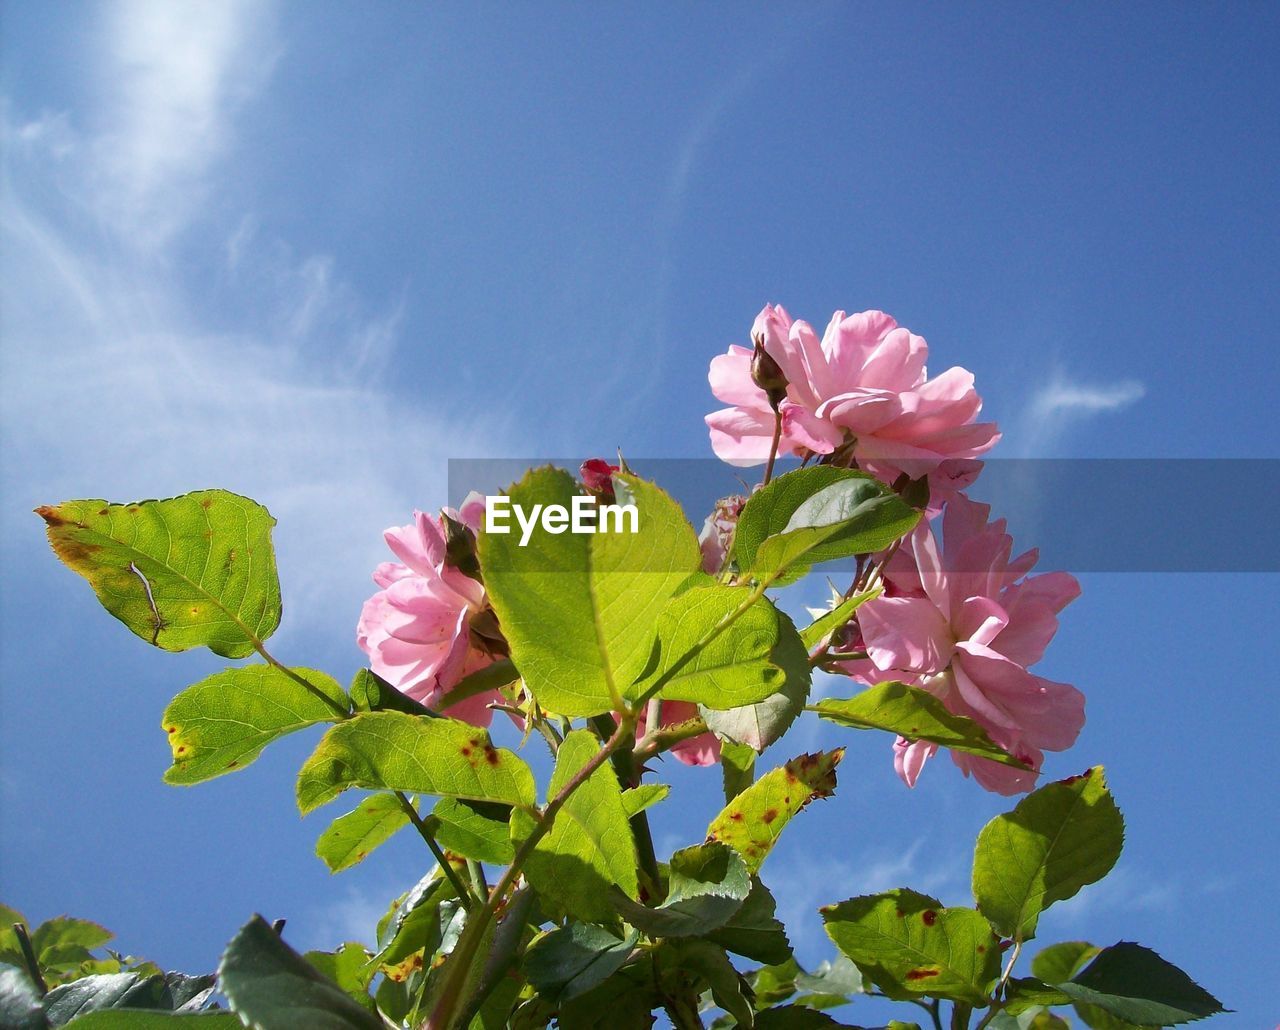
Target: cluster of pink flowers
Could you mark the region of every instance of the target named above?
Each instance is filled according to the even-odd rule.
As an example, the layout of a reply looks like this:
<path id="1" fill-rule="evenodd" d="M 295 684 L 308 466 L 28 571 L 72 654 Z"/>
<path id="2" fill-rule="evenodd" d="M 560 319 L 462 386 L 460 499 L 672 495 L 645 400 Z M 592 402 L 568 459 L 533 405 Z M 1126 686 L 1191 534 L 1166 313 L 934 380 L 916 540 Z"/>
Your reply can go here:
<path id="1" fill-rule="evenodd" d="M 892 485 L 904 474 L 910 479 L 929 476 L 931 519 L 943 512 L 943 547 L 926 520 L 898 550 L 884 571 L 884 595 L 864 605 L 843 634 L 842 648 L 865 651 L 867 658 L 841 664 L 839 670 L 868 685 L 897 679 L 930 691 L 952 712 L 978 721 L 998 745 L 1028 763 L 1027 771 L 953 751 L 953 761 L 989 790 L 1010 794 L 1032 789 L 1046 750 L 1062 750 L 1073 744 L 1084 722 L 1084 700 L 1076 688 L 1029 673 L 1057 629 L 1057 613 L 1080 593 L 1076 579 L 1062 572 L 1026 577 L 1038 558 L 1034 550 L 1011 559 L 1012 542 L 1002 521 L 989 522 L 989 507 L 971 501 L 962 491 L 975 480 L 983 464 L 977 459 L 1000 439 L 996 425 L 974 421 L 983 407 L 971 373 L 957 366 L 929 379 L 927 342 L 880 311 L 834 314 L 820 341 L 808 322 L 793 320 L 781 306 L 765 306 L 752 325 L 753 349 L 735 345 L 711 362 L 709 378 L 714 396 L 731 406 L 706 416 L 713 449 L 721 459 L 740 466 L 766 462 L 779 428 L 778 452 L 862 469 Z M 895 768 L 910 787 L 937 745 L 899 738 L 894 744 Z M 703 533 L 704 554 L 718 565 L 732 532 L 732 518 L 718 507 Z M 759 386 L 760 352 L 770 358 L 769 381 Z"/>
<path id="2" fill-rule="evenodd" d="M 798 456 L 837 455 L 892 484 L 904 472 L 913 480 L 928 474 L 935 492 L 964 487 L 981 466 L 974 460 L 999 440 L 995 424 L 974 422 L 982 407 L 971 373 L 956 366 L 931 379 L 927 372 L 928 343 L 881 311 L 835 312 L 820 340 L 808 322 L 792 319 L 781 306 L 766 306 L 755 319 L 751 338 L 771 357 L 786 379 L 786 394 L 779 407 L 781 419 L 780 453 Z M 719 458 L 735 465 L 755 465 L 768 460 L 776 418 L 766 393 L 751 376 L 752 349 L 734 345 L 711 362 L 709 380 L 714 395 L 729 406 L 706 416 L 713 449 Z"/>
<path id="3" fill-rule="evenodd" d="M 1061 751 L 1073 744 L 1084 722 L 1084 698 L 1076 688 L 1029 673 L 1028 667 L 1039 661 L 1057 629 L 1057 614 L 1081 592 L 1073 576 L 1060 572 L 1028 576 L 1038 557 L 1034 549 L 1012 558 L 1012 541 L 1002 520 L 989 522 L 989 507 L 959 495 L 950 499 L 944 512 L 942 548 L 931 526 L 922 522 L 885 568 L 883 595 L 862 605 L 856 618 L 866 659 L 844 663 L 841 670 L 868 686 L 894 679 L 926 689 L 941 699 L 950 712 L 976 720 L 999 746 L 1031 766 L 1026 771 L 967 754 L 952 751 L 954 763 L 988 789 L 1008 795 L 1032 789 L 1046 750 Z M 926 760 L 937 752 L 937 745 L 900 738 L 895 743 L 895 765 L 904 782 L 913 786 Z"/>
<path id="4" fill-rule="evenodd" d="M 380 590 L 365 602 L 357 626 L 357 644 L 368 656 L 371 670 L 399 691 L 429 707 L 435 707 L 445 694 L 467 675 L 493 662 L 492 654 L 472 634 L 472 621 L 485 613 L 487 603 L 483 585 L 451 563 L 447 551 L 446 515 L 472 532 L 478 531 L 484 508 L 483 499 L 473 494 L 457 512 L 448 510 L 437 518 L 415 510 L 413 524 L 386 529 L 383 539 L 399 561 L 379 564 L 372 576 Z M 450 715 L 486 727 L 493 717 L 489 704 L 501 698 L 497 691 L 489 691 L 464 700 L 446 709 Z"/>
<path id="5" fill-rule="evenodd" d="M 753 348 L 734 346 L 711 362 L 709 381 L 715 396 L 730 406 L 706 416 L 713 450 L 735 466 L 764 463 L 776 452 L 862 469 L 891 485 L 928 476 L 931 499 L 926 518 L 891 556 L 873 556 L 882 567 L 883 595 L 864 604 L 841 634 L 841 648 L 866 654 L 832 666 L 867 686 L 896 679 L 931 692 L 952 712 L 978 721 L 998 745 L 1027 764 L 1024 770 L 954 751 L 954 763 L 989 790 L 1010 794 L 1032 789 L 1046 750 L 1064 750 L 1076 740 L 1084 721 L 1084 698 L 1074 687 L 1030 673 L 1057 629 L 1057 614 L 1080 593 L 1077 581 L 1067 573 L 1029 574 L 1038 557 L 1034 550 L 1015 557 L 1003 520 L 990 521 L 990 510 L 962 493 L 983 468 L 979 458 L 1000 439 L 995 424 L 975 421 L 983 407 L 971 373 L 956 366 L 930 379 L 927 342 L 880 311 L 834 314 L 822 337 L 778 306 L 765 306 L 752 325 Z M 412 698 L 436 708 L 451 688 L 502 653 L 501 638 L 476 569 L 459 560 L 450 545 L 464 536 L 463 557 L 470 557 L 484 502 L 474 495 L 460 510 L 433 518 L 416 511 L 413 525 L 386 530 L 385 539 L 399 561 L 381 564 L 372 577 L 380 589 L 364 605 L 356 636 L 375 673 Z M 745 496 L 719 501 L 699 536 L 705 572 L 722 572 Z M 895 768 L 910 787 L 938 745 L 899 738 L 894 745 Z M 686 765 L 711 765 L 720 758 L 720 741 L 710 731 L 682 741 L 670 750 Z M 612 502 L 615 465 L 593 458 L 580 467 L 585 491 Z M 450 705 L 448 714 L 481 725 L 490 724 L 495 690 Z M 668 727 L 698 717 L 697 706 L 669 700 L 662 705 L 661 723 Z M 941 513 L 941 538 L 930 523 Z"/>

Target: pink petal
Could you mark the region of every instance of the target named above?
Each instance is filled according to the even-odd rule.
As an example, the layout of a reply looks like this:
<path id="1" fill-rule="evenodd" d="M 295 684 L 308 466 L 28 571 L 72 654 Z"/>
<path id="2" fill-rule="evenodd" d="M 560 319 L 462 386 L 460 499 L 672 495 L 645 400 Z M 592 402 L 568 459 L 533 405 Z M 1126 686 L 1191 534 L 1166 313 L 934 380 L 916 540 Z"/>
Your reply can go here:
<path id="1" fill-rule="evenodd" d="M 957 639 L 980 645 L 990 645 L 1009 623 L 1009 616 L 1001 605 L 988 597 L 968 597 L 963 601 L 956 617 L 953 621 L 953 629 Z"/>
<path id="2" fill-rule="evenodd" d="M 802 449 L 822 454 L 831 453 L 843 440 L 843 434 L 836 428 L 821 420 L 804 407 L 789 400 L 783 402 L 780 409 L 783 416 L 783 430 L 779 449 L 783 453 L 797 453 Z"/>
<path id="3" fill-rule="evenodd" d="M 705 421 L 709 429 L 712 448 L 717 457 L 731 465 L 746 466 L 764 463 L 768 458 L 774 426 L 774 415 L 767 408 L 757 409 L 735 407 L 722 409 L 707 415 Z"/>
<path id="4" fill-rule="evenodd" d="M 912 532 L 910 542 L 911 553 L 914 558 L 923 591 L 940 613 L 944 620 L 950 620 L 952 615 L 951 593 L 949 579 L 943 568 L 936 539 L 929 525 L 922 521 Z"/>
<path id="5" fill-rule="evenodd" d="M 824 334 L 822 345 L 835 381 L 851 385 L 855 382 L 869 355 L 880 340 L 897 327 L 896 321 L 882 311 L 870 310 L 846 316 L 843 311 L 835 312 Z"/>
<path id="6" fill-rule="evenodd" d="M 928 355 L 928 346 L 924 338 L 914 334 L 904 328 L 895 328 L 882 337 L 867 356 L 859 378 L 861 386 L 901 392 L 909 391 L 922 384 Z"/>
<path id="7" fill-rule="evenodd" d="M 1032 760 L 1035 769 L 1024 770 L 973 755 L 952 751 L 951 756 L 953 761 L 967 776 L 971 775 L 986 790 L 1008 796 L 1024 793 L 1034 789 L 1043 757 L 1032 749 L 1021 756 Z"/>
<path id="8" fill-rule="evenodd" d="M 931 600 L 920 598 L 894 597 L 880 597 L 863 605 L 857 614 L 868 656 L 880 667 L 886 669 L 902 669 L 925 674 L 941 671 L 950 660 L 953 644 L 946 621 Z"/>
<path id="9" fill-rule="evenodd" d="M 732 344 L 726 354 L 717 356 L 711 360 L 708 377 L 713 394 L 725 404 L 749 407 L 760 407 L 768 404 L 764 393 L 751 379 L 751 362 L 752 350 Z"/>
<path id="10" fill-rule="evenodd" d="M 859 388 L 840 393 L 826 400 L 817 410 L 817 416 L 830 421 L 834 425 L 859 436 L 872 433 L 901 415 L 902 410 L 900 397 L 886 390 Z"/>
<path id="11" fill-rule="evenodd" d="M 924 741 L 910 741 L 900 736 L 893 742 L 895 771 L 908 787 L 914 788 L 920 773 L 928 759 L 937 753 L 938 745 Z"/>

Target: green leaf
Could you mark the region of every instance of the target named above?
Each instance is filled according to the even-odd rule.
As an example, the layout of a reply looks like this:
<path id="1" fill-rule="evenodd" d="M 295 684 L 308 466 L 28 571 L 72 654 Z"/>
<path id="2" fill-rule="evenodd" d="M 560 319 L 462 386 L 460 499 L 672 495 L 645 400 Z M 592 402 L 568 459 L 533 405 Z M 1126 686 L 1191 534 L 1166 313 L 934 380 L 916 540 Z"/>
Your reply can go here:
<path id="1" fill-rule="evenodd" d="M 501 659 L 470 673 L 441 696 L 436 705 L 438 709 L 443 711 L 452 705 L 468 698 L 516 683 L 521 678 L 510 659 Z"/>
<path id="2" fill-rule="evenodd" d="M 49 1025 L 42 1006 L 40 993 L 25 971 L 14 967 L 0 965 L 0 1026 L 14 1030 L 45 1030 Z"/>
<path id="3" fill-rule="evenodd" d="M 504 976 L 488 994 L 469 1024 L 468 1030 L 508 1030 L 513 1007 L 517 1004 L 520 993 L 523 987 L 523 982 L 515 976 Z"/>
<path id="4" fill-rule="evenodd" d="M 232 1009 L 244 1021 L 262 1030 L 288 1030 L 301 1026 L 314 1030 L 383 1030 L 383 1022 L 349 996 L 285 943 L 260 916 L 255 915 L 234 937 L 223 954 L 218 973 L 219 988 L 229 1001 Z"/>
<path id="5" fill-rule="evenodd" d="M 664 799 L 670 794 L 670 786 L 665 784 L 653 783 L 643 784 L 622 791 L 623 806 L 629 819 Z"/>
<path id="6" fill-rule="evenodd" d="M 951 713 L 938 698 L 923 689 L 891 680 L 867 689 L 847 700 L 824 699 L 812 708 L 825 720 L 851 728 L 885 730 L 913 740 L 923 740 L 1025 770 L 1027 765 L 995 744 L 982 726 L 972 719 Z"/>
<path id="7" fill-rule="evenodd" d="M 621 472 L 614 477 L 618 505 L 635 503 L 638 513 L 638 531 L 583 534 L 548 532 L 539 524 L 523 547 L 518 525 L 510 535 L 482 531 L 477 544 L 487 592 L 511 648 L 512 659 L 530 690 L 544 709 L 574 718 L 612 712 L 649 660 L 657 618 L 684 581 L 701 567 L 696 535 L 676 503 L 656 486 Z M 571 475 L 546 466 L 531 471 L 509 491 L 512 502 L 531 514 L 537 504 L 570 507 L 579 491 Z"/>
<path id="8" fill-rule="evenodd" d="M 762 752 L 785 733 L 804 708 L 811 686 L 811 670 L 807 652 L 791 621 L 784 613 L 778 612 L 780 625 L 778 642 L 769 655 L 769 661 L 783 671 L 783 682 L 777 692 L 757 703 L 721 711 L 717 711 L 704 705 L 700 711 L 708 727 L 720 738 L 748 745 L 757 752 Z"/>
<path id="9" fill-rule="evenodd" d="M 832 960 L 824 960 L 810 974 L 800 970 L 795 978 L 796 986 L 803 991 L 809 992 L 803 1000 L 804 1004 L 811 1006 L 815 1004 L 814 998 L 839 998 L 841 1003 L 848 1002 L 849 996 L 868 993 L 868 985 L 862 971 L 843 953 L 837 952 Z"/>
<path id="10" fill-rule="evenodd" d="M 1054 984 L 1068 980 L 1091 958 L 1099 953 L 1101 949 L 1086 942 L 1078 941 L 1056 943 L 1043 949 L 1032 959 L 1031 970 L 1034 976 L 1046 984 Z"/>
<path id="11" fill-rule="evenodd" d="M 365 798 L 353 811 L 336 819 L 317 840 L 315 851 L 333 873 L 347 869 L 359 863 L 375 848 L 386 841 L 409 822 L 409 817 L 394 794 L 378 793 Z"/>
<path id="12" fill-rule="evenodd" d="M 420 952 L 433 953 L 439 949 L 461 911 L 456 895 L 448 881 L 437 869 L 434 878 L 414 897 L 408 898 L 385 936 L 380 936 L 383 945 L 373 961 L 378 967 L 396 967 Z"/>
<path id="13" fill-rule="evenodd" d="M 1034 978 L 1014 978 L 1008 982 L 1005 994 L 1005 1010 L 1013 1015 L 1018 1015 L 1030 1009 L 1045 1006 L 1070 1004 L 1071 999 L 1055 988 Z"/>
<path id="14" fill-rule="evenodd" d="M 650 963 L 634 963 L 624 967 L 595 987 L 560 1006 L 557 1021 L 560 1030 L 649 1030 L 653 1025 L 652 1010 L 659 1004 Z M 517 1020 L 512 1023 L 512 1028 L 519 1028 L 522 1024 Z M 535 1025 L 546 1026 L 548 1020 Z"/>
<path id="15" fill-rule="evenodd" d="M 753 1026 L 755 1014 L 748 999 L 748 988 L 722 948 L 706 940 L 695 938 L 684 938 L 665 942 L 660 952 L 664 967 L 700 977 L 710 988 L 714 1002 L 736 1020 L 738 1027 L 749 1028 Z"/>
<path id="16" fill-rule="evenodd" d="M 622 940 L 600 927 L 575 922 L 564 928 L 554 930 L 537 940 L 526 952 L 523 965 L 527 979 L 544 998 L 558 1004 L 579 996 L 604 981 L 624 964 L 638 941 L 638 934 L 633 933 Z"/>
<path id="17" fill-rule="evenodd" d="M 275 521 L 264 507 L 251 500 L 222 490 L 204 490 L 169 499 L 125 505 L 83 499 L 35 510 L 45 520 L 51 546 L 66 565 L 88 580 L 104 607 L 136 634 L 161 649 L 178 652 L 202 645 L 227 658 L 247 658 L 277 627 L 280 616 L 280 594 L 270 533 Z"/>
<path id="18" fill-rule="evenodd" d="M 66 1025 L 68 1030 L 243 1030 L 244 1026 L 236 1015 L 223 1011 L 211 1011 L 178 1015 L 160 1012 L 127 1009 L 123 1010 L 102 1010 L 79 1016 Z"/>
<path id="19" fill-rule="evenodd" d="M 145 976 L 134 971 L 86 976 L 52 989 L 44 998 L 45 1012 L 51 1024 L 60 1026 L 86 1013 L 106 1009 L 157 1010 L 169 1012 L 194 1012 L 199 1010 L 213 990 L 215 979 L 212 975 L 194 977 L 179 973 Z"/>
<path id="20" fill-rule="evenodd" d="M 349 692 L 353 709 L 357 712 L 390 710 L 403 712 L 407 714 L 424 716 L 433 714 L 430 710 L 415 700 L 397 690 L 368 669 L 360 669 L 353 677 Z"/>
<path id="21" fill-rule="evenodd" d="M 514 859 L 514 850 L 509 833 L 510 806 L 445 798 L 437 803 L 427 821 L 442 846 L 467 858 L 496 865 L 508 865 Z"/>
<path id="22" fill-rule="evenodd" d="M 989 983 L 999 974 L 998 938 L 985 918 L 973 909 L 945 908 L 935 899 L 904 888 L 879 894 L 858 897 L 821 909 L 826 931 L 835 943 L 873 982 L 892 997 L 905 998 L 927 995 L 978 1005 L 987 1004 Z"/>
<path id="23" fill-rule="evenodd" d="M 794 635 L 794 627 L 766 598 L 758 598 L 729 625 L 727 619 L 754 596 L 751 588 L 715 585 L 691 588 L 672 599 L 658 621 L 656 663 L 639 684 L 634 694 L 646 694 L 661 681 L 661 698 L 698 703 L 710 709 L 725 710 L 758 703 L 782 689 L 786 673 L 770 659 L 787 631 Z"/>
<path id="24" fill-rule="evenodd" d="M 721 759 L 723 786 L 726 803 L 731 802 L 754 782 L 756 753 L 750 746 L 732 741 L 721 741 Z"/>
<path id="25" fill-rule="evenodd" d="M 486 730 L 448 718 L 422 718 L 392 711 L 362 713 L 330 729 L 300 771 L 296 791 L 299 808 L 304 815 L 354 786 L 370 790 L 391 790 L 527 806 L 535 802 L 535 783 L 529 767 L 513 752 L 493 747 Z"/>
<path id="26" fill-rule="evenodd" d="M 446 930 L 436 958 L 432 960 L 433 970 L 427 981 L 427 991 L 415 1008 L 415 1012 L 426 1013 L 433 1012 L 441 998 L 445 987 L 453 976 L 453 970 L 462 960 L 455 948 L 466 924 L 467 912 L 459 907 L 455 921 Z M 456 1003 L 459 1011 L 466 1011 L 484 979 L 486 963 L 483 959 L 471 960 L 463 971 L 462 978 L 457 990 Z M 477 948 L 477 956 L 486 956 L 492 951 L 496 928 L 494 920 L 487 920 L 481 930 Z M 410 1022 L 417 1023 L 416 1017 Z"/>
<path id="27" fill-rule="evenodd" d="M 572 793 L 556 815 L 550 831 L 538 841 L 524 868 L 525 876 L 543 900 L 584 921 L 609 922 L 614 916 L 609 887 L 615 885 L 630 899 L 638 894 L 635 842 L 614 770 L 606 762 L 598 768 Z M 588 730 L 575 730 L 566 735 L 557 752 L 556 765 L 547 791 L 551 799 L 599 752 L 600 744 Z M 515 808 L 511 824 L 513 840 L 523 840 L 533 828 L 532 816 Z"/>
<path id="28" fill-rule="evenodd" d="M 782 923 L 775 917 L 776 903 L 771 893 L 758 878 L 752 877 L 750 890 L 745 901 L 722 927 L 707 934 L 708 938 L 731 952 L 762 962 L 773 964 L 783 963 L 791 957 L 791 947 Z"/>
<path id="29" fill-rule="evenodd" d="M 702 936 L 725 925 L 742 906 L 751 889 L 751 881 L 741 856 L 725 844 L 709 843 L 684 849 L 672 855 L 669 867 L 668 895 L 660 906 L 651 908 L 636 903 L 621 895 L 614 895 L 618 911 L 630 924 L 652 937 L 675 937 Z"/>
<path id="30" fill-rule="evenodd" d="M 832 631 L 844 625 L 862 604 L 879 596 L 883 591 L 878 587 L 842 600 L 833 608 L 825 613 L 799 633 L 806 648 L 811 649 L 821 644 Z"/>
<path id="31" fill-rule="evenodd" d="M 730 801 L 708 827 L 708 841 L 723 841 L 742 854 L 749 871 L 756 874 L 786 824 L 812 799 L 830 797 L 836 786 L 835 768 L 844 756 L 843 748 L 829 752 L 803 755 L 769 772 Z"/>
<path id="32" fill-rule="evenodd" d="M 795 579 L 816 563 L 882 550 L 914 527 L 920 516 L 888 487 L 863 472 L 824 465 L 788 472 L 753 494 L 744 507 L 735 530 L 734 556 L 742 570 L 759 578 L 780 582 Z"/>
<path id="33" fill-rule="evenodd" d="M 1102 950 L 1084 969 L 1069 980 L 1054 985 L 1076 1002 L 1092 1004 L 1119 1018 L 1136 1024 L 1161 1026 L 1182 1024 L 1227 1011 L 1218 1000 L 1198 985 L 1180 969 L 1166 961 L 1152 950 L 1131 942 L 1122 942 Z"/>
<path id="34" fill-rule="evenodd" d="M 826 1030 L 843 1026 L 833 1018 L 820 1011 L 801 1005 L 790 1005 L 767 1009 L 755 1015 L 755 1030 Z"/>
<path id="35" fill-rule="evenodd" d="M 790 956 L 783 961 L 766 965 L 748 974 L 747 978 L 751 984 L 754 996 L 754 1004 L 757 1010 L 765 1009 L 776 1005 L 794 996 L 797 992 L 796 977 L 803 971 L 794 957 Z"/>
<path id="36" fill-rule="evenodd" d="M 90 921 L 62 916 L 43 922 L 31 935 L 32 948 L 42 969 L 55 969 L 60 967 L 75 966 L 92 958 L 91 949 L 104 945 L 115 936 L 111 931 Z"/>
<path id="37" fill-rule="evenodd" d="M 973 890 L 978 907 L 1002 934 L 1024 940 L 1034 937 L 1039 914 L 1054 903 L 1074 896 L 1082 887 L 1097 881 L 1109 872 L 1121 854 L 1124 836 L 1124 821 L 1106 786 L 1103 768 L 1095 767 L 1078 776 L 1042 787 L 1024 798 L 1012 812 L 997 817 L 985 826 L 978 838 L 973 873 Z"/>
<path id="38" fill-rule="evenodd" d="M 373 956 L 358 942 L 346 942 L 334 952 L 311 951 L 302 956 L 324 976 L 365 1008 L 374 1011 L 374 1002 L 368 993 L 368 987 L 378 968 L 370 960 Z"/>
<path id="39" fill-rule="evenodd" d="M 175 785 L 193 785 L 251 764 L 271 741 L 312 724 L 337 721 L 348 708 L 347 696 L 337 682 L 323 673 L 307 668 L 291 669 L 292 675 L 271 665 L 252 665 L 219 672 L 180 692 L 165 709 L 162 723 L 172 751 L 173 764 L 164 775 L 165 782 Z M 332 705 L 294 679 L 294 675 L 312 684 Z"/>

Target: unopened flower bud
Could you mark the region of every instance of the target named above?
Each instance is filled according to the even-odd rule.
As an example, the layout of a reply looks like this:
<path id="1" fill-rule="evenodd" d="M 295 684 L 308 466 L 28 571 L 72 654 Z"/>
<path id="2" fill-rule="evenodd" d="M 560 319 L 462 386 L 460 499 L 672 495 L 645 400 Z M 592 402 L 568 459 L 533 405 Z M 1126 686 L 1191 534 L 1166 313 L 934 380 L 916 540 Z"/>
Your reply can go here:
<path id="1" fill-rule="evenodd" d="M 580 475 L 586 491 L 603 502 L 611 504 L 615 502 L 615 495 L 612 475 L 619 471 L 619 466 L 607 463 L 604 459 L 592 458 L 582 463 L 580 467 Z"/>
<path id="2" fill-rule="evenodd" d="M 766 352 L 764 345 L 764 338 L 761 334 L 754 337 L 754 349 L 751 361 L 751 376 L 753 383 L 766 393 L 771 406 L 776 413 L 787 394 L 788 382 L 782 370 L 775 360 Z"/>
<path id="3" fill-rule="evenodd" d="M 480 567 L 476 553 L 476 538 L 474 532 L 465 524 L 452 516 L 447 511 L 440 514 L 445 536 L 445 550 L 444 565 L 454 568 L 476 581 L 481 579 Z"/>

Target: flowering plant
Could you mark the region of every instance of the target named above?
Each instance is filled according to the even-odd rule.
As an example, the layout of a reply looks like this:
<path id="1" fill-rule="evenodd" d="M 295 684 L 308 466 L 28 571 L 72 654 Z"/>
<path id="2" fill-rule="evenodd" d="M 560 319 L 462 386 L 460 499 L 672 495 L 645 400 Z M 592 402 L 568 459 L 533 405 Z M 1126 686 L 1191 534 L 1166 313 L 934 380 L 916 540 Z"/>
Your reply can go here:
<path id="1" fill-rule="evenodd" d="M 90 953 L 109 938 L 74 919 L 29 931 L 18 913 L 1 941 L 0 1008 L 16 1025 L 258 1027 L 650 1027 L 661 1013 L 673 1026 L 842 1027 L 829 1011 L 871 995 L 915 1005 L 936 1028 L 1064 1027 L 1064 1009 L 1096 1029 L 1178 1024 L 1222 1012 L 1219 1002 L 1155 952 L 1136 944 L 1053 943 L 1018 969 L 1043 911 L 1107 875 L 1121 853 L 1124 823 L 1099 766 L 1063 781 L 1039 785 L 1044 752 L 1070 748 L 1084 723 L 1082 693 L 1032 673 L 1080 586 L 1068 573 L 1034 573 L 1036 551 L 1016 555 L 1004 523 L 965 494 L 998 436 L 965 369 L 928 376 L 926 342 L 881 312 L 835 313 L 823 336 L 771 305 L 756 318 L 751 344 L 712 360 L 710 386 L 726 407 L 707 416 L 713 450 L 727 462 L 765 467 L 754 490 L 718 502 L 698 535 L 673 497 L 625 464 L 589 459 L 577 472 L 535 467 L 505 492 L 511 510 L 561 513 L 621 505 L 638 516 L 630 528 L 579 534 L 548 518 L 500 533 L 479 498 L 384 533 L 395 561 L 379 565 L 355 635 L 369 662 L 345 688 L 324 672 L 283 663 L 265 647 L 281 616 L 268 512 L 254 501 L 216 489 L 133 505 L 79 500 L 39 509 L 58 557 L 89 581 L 105 608 L 148 643 L 173 652 L 203 646 L 228 659 L 250 658 L 179 692 L 162 716 L 174 759 L 165 780 L 190 785 L 246 767 L 276 738 L 317 725 L 326 730 L 297 776 L 297 804 L 305 815 L 356 789 L 362 800 L 320 834 L 316 852 L 335 874 L 356 864 L 393 835 L 411 826 L 434 860 L 379 921 L 375 944 L 300 955 L 256 915 L 229 944 L 216 974 L 186 978 L 131 959 Z M 801 832 L 808 803 L 835 795 L 844 746 L 757 770 L 757 759 L 807 712 L 848 730 L 887 733 L 896 771 L 909 788 L 940 748 L 983 789 L 1024 798 L 980 831 L 973 861 L 973 906 L 951 906 L 907 887 L 835 900 L 820 910 L 834 958 L 814 971 L 800 967 L 761 870 L 781 833 Z M 691 765 L 722 767 L 725 800 L 700 838 L 660 860 L 648 816 L 671 792 L 651 777 L 665 753 Z M 780 591 L 822 565 L 844 569 L 848 584 L 799 628 L 779 605 Z M 523 733 L 518 748 L 497 747 L 487 730 L 499 710 Z M 815 670 L 842 677 L 844 696 L 816 698 L 810 688 Z M 554 766 L 542 787 L 521 749 L 546 747 Z M 779 457 L 799 458 L 800 467 L 780 472 Z"/>

